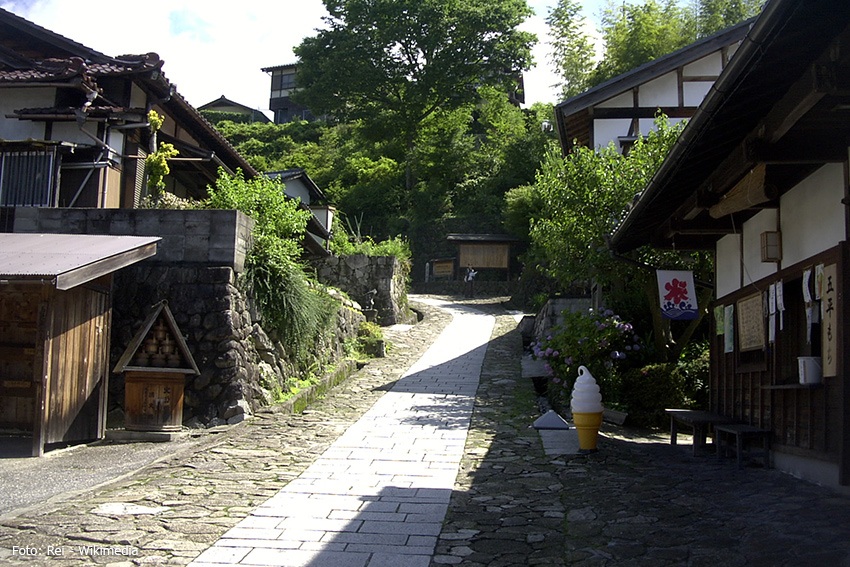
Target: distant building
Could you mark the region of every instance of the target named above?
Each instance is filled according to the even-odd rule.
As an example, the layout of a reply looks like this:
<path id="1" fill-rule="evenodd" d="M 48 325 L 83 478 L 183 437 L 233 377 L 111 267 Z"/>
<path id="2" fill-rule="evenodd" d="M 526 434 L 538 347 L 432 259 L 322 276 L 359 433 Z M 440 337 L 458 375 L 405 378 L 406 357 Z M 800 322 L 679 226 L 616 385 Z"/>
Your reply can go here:
<path id="1" fill-rule="evenodd" d="M 208 112 L 220 113 L 222 115 L 238 115 L 243 118 L 242 121 L 250 123 L 260 122 L 267 123 L 272 121 L 261 110 L 252 108 L 228 99 L 223 95 L 215 100 L 198 107 L 198 110 L 205 114 Z"/>
<path id="2" fill-rule="evenodd" d="M 274 123 L 281 124 L 299 120 L 313 121 L 315 117 L 308 108 L 293 101 L 291 97 L 296 88 L 295 79 L 297 68 L 296 63 L 263 68 L 263 72 L 270 73 L 271 81 L 269 107 L 273 114 Z"/>

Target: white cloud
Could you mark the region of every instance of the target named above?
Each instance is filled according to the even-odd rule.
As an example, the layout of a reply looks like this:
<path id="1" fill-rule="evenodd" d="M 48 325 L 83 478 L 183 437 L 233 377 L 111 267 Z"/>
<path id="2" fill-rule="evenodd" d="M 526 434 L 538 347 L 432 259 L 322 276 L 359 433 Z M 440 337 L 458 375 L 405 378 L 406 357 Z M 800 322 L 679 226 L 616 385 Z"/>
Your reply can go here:
<path id="1" fill-rule="evenodd" d="M 70 0 L 0 0 L 0 6 L 47 29 L 111 56 L 157 52 L 164 61 L 163 72 L 190 103 L 198 107 L 222 96 L 254 108 L 268 109 L 270 78 L 261 68 L 295 62 L 293 48 L 322 26 L 322 18 L 326 13 L 321 0 L 288 0 L 280 3 L 263 0 L 242 0 L 237 3 L 211 2 L 196 0 L 149 0 L 143 4 L 119 2 L 95 6 Z M 548 62 L 545 17 L 556 0 L 535 0 L 529 3 L 537 14 L 523 28 L 538 34 L 539 43 L 534 51 L 536 65 L 525 77 L 527 102 L 544 101 L 555 102 L 556 91 L 551 86 L 557 81 Z M 588 0 L 590 4 L 597 5 L 602 0 Z"/>

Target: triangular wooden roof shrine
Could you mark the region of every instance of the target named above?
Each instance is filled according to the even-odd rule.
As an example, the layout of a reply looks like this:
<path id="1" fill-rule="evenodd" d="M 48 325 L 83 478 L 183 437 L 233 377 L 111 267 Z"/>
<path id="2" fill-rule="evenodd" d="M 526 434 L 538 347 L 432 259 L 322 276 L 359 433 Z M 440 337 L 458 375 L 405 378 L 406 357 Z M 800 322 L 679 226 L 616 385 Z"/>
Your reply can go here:
<path id="1" fill-rule="evenodd" d="M 150 313 L 134 337 L 114 368 L 113 372 L 117 374 L 127 371 L 145 371 L 168 372 L 199 375 L 200 373 L 196 364 L 169 308 L 165 299 L 153 306 Z M 172 349 L 162 347 L 169 344 L 173 345 L 173 350 L 170 354 L 163 351 Z M 166 360 L 162 363 L 155 363 L 158 355 Z M 155 346 L 158 352 L 152 352 Z"/>

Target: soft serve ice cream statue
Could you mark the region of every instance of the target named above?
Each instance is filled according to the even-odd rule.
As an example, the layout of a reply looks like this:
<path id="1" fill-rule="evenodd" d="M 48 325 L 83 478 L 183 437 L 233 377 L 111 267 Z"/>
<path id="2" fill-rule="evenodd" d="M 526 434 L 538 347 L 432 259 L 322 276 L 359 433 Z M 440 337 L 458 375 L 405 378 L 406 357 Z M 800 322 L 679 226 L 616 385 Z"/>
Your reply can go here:
<path id="1" fill-rule="evenodd" d="M 580 452 L 591 452 L 596 451 L 598 432 L 602 422 L 603 409 L 600 390 L 595 378 L 585 366 L 579 366 L 578 377 L 574 385 L 571 401 L 571 407 L 573 422 L 578 432 Z"/>

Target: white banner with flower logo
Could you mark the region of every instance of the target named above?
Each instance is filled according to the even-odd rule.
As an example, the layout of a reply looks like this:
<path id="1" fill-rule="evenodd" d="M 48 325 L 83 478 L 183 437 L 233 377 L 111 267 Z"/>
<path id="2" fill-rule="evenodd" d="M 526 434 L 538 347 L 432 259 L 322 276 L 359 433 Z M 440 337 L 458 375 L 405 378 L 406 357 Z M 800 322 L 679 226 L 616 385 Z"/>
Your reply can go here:
<path id="1" fill-rule="evenodd" d="M 691 320 L 698 318 L 698 307 L 692 271 L 680 270 L 657 270 L 657 279 L 661 309 L 664 317 L 675 320 Z"/>

